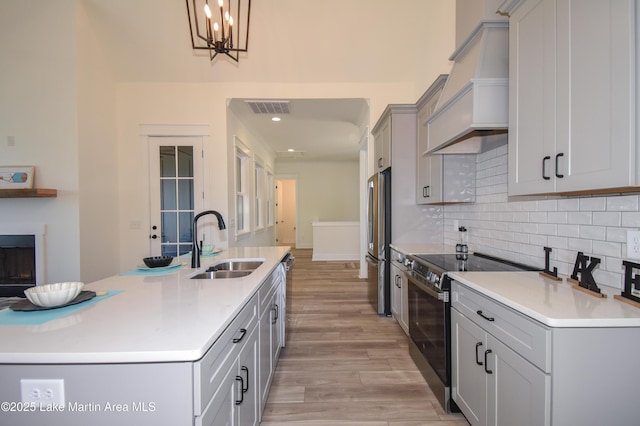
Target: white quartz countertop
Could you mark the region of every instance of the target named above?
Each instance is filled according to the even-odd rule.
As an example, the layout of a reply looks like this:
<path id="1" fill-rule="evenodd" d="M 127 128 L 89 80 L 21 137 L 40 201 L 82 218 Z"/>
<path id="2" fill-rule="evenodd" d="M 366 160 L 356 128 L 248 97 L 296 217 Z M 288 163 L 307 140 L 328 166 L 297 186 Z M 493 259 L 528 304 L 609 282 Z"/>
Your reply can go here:
<path id="1" fill-rule="evenodd" d="M 564 281 L 554 281 L 543 277 L 537 272 L 450 272 L 449 276 L 459 282 L 550 327 L 640 327 L 640 309 L 613 298 L 613 294 L 620 294 L 617 290 L 609 291 L 600 286 L 601 290 L 609 293 L 607 298 L 596 297 L 573 288 L 571 283 Z"/>
<path id="2" fill-rule="evenodd" d="M 411 254 L 440 254 L 455 253 L 455 247 L 441 244 L 433 244 L 411 243 L 391 243 L 390 247 L 406 255 Z"/>
<path id="3" fill-rule="evenodd" d="M 226 250 L 216 256 L 201 258 L 201 268 L 190 269 L 190 258 L 182 257 L 187 266 L 166 275 L 152 276 L 115 276 L 85 285 L 85 290 L 122 290 L 122 292 L 64 316 L 39 325 L 0 325 L 0 363 L 125 363 L 148 362 L 186 362 L 200 359 L 249 300 L 290 249 L 289 247 L 239 247 Z M 226 258 L 264 259 L 264 263 L 250 275 L 241 278 L 204 280 L 195 280 L 188 277 Z"/>

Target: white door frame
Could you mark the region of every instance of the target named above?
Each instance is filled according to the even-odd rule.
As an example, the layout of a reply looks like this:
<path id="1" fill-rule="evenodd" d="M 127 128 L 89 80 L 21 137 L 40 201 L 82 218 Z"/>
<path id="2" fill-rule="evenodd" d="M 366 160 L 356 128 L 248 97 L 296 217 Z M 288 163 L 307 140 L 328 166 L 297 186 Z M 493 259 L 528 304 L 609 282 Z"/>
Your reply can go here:
<path id="1" fill-rule="evenodd" d="M 144 162 L 147 166 L 147 188 L 150 188 L 151 160 L 150 152 L 152 145 L 152 138 L 159 137 L 198 137 L 202 144 L 201 175 L 203 198 L 197 197 L 202 203 L 196 209 L 206 205 L 209 192 L 209 175 L 205 159 L 207 155 L 208 140 L 210 131 L 208 125 L 164 125 L 144 124 L 139 126 L 139 133 L 143 138 L 145 145 L 144 153 L 147 157 Z M 160 244 L 153 244 L 154 240 L 150 238 L 152 222 L 151 203 L 152 201 L 149 193 L 148 196 L 147 228 L 149 231 L 149 255 L 158 255 Z M 194 155 L 194 162 L 196 157 Z"/>

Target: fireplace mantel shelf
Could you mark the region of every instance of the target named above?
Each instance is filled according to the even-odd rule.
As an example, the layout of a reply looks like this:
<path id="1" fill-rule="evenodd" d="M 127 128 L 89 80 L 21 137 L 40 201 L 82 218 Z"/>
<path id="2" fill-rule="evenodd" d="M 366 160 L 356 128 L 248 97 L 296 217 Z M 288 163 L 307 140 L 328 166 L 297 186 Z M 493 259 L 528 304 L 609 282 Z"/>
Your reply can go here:
<path id="1" fill-rule="evenodd" d="M 57 197 L 57 189 L 33 188 L 23 188 L 21 189 L 0 189 L 0 198 L 32 198 L 53 197 Z"/>

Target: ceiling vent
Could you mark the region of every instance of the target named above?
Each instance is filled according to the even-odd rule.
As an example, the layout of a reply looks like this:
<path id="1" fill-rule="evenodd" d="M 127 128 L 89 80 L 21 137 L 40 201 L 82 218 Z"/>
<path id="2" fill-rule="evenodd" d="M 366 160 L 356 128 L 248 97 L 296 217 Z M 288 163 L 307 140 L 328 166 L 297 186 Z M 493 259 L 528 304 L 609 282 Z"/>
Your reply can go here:
<path id="1" fill-rule="evenodd" d="M 289 105 L 289 101 L 266 101 L 250 100 L 245 101 L 255 114 L 290 114 Z"/>

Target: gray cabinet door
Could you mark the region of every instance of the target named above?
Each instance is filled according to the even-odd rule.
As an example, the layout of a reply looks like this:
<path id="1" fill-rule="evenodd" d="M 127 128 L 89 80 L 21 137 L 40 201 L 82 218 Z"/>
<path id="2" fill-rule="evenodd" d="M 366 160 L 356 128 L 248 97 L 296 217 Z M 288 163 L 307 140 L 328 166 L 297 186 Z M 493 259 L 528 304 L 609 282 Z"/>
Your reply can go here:
<path id="1" fill-rule="evenodd" d="M 237 405 L 238 411 L 238 424 L 245 426 L 257 425 L 259 421 L 259 411 L 260 407 L 258 403 L 260 395 L 260 391 L 258 387 L 258 330 L 256 326 L 248 339 L 238 358 L 238 365 L 237 376 L 241 380 L 235 384 L 239 387 L 238 394 L 241 402 Z"/>
<path id="2" fill-rule="evenodd" d="M 237 398 L 236 373 L 236 368 L 229 368 L 227 372 L 224 376 L 216 393 L 204 411 L 202 416 L 196 417 L 195 422 L 195 426 L 234 426 L 238 424 L 237 419 L 237 412 L 235 403 Z"/>
<path id="3" fill-rule="evenodd" d="M 455 309 L 451 309 L 452 359 L 452 397 L 472 426 L 486 424 L 487 412 L 487 374 L 485 370 L 485 352 L 487 348 L 487 335 L 485 331 Z"/>
<path id="4" fill-rule="evenodd" d="M 550 394 L 551 376 L 544 373 L 489 334 L 486 343 L 492 352 L 486 358 L 487 370 L 492 372 L 487 375 L 488 382 L 487 395 L 487 425 L 501 425 L 544 426 L 550 424 Z"/>

